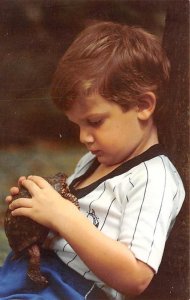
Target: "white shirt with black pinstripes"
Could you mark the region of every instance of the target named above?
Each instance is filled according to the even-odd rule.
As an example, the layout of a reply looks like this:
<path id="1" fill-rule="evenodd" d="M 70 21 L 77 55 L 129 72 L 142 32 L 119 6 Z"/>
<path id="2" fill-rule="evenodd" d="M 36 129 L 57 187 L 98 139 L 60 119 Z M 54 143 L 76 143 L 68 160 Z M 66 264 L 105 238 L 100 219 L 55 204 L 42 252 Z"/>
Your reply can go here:
<path id="1" fill-rule="evenodd" d="M 166 240 L 184 200 L 184 188 L 180 176 L 171 162 L 161 149 L 159 145 L 155 145 L 141 155 L 126 162 L 101 180 L 93 184 L 86 188 L 76 191 L 80 205 L 80 211 L 101 231 L 106 235 L 115 240 L 118 240 L 130 248 L 136 258 L 146 263 L 157 272 L 159 266 L 161 261 Z M 64 239 L 61 239 L 54 244 L 54 250 L 63 262 L 67 264 L 86 278 L 92 280 L 109 295 L 110 299 L 115 299 L 120 300 L 125 297 L 113 289 L 105 285 L 100 279 L 96 277 L 80 259 L 70 246 Z M 68 180 L 69 184 L 86 172 L 95 160 L 95 156 L 88 152 L 79 162 L 74 173 Z M 97 247 L 94 251 L 98 251 L 98 244 Z"/>

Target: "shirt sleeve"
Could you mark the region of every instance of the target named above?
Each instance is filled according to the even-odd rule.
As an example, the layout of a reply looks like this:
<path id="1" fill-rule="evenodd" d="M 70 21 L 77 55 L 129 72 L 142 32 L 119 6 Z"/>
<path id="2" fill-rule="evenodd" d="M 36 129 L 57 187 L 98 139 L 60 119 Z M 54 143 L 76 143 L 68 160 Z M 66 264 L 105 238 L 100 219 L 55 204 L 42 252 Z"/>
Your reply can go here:
<path id="1" fill-rule="evenodd" d="M 165 244 L 171 224 L 172 224 L 181 206 L 183 201 L 178 206 L 178 211 L 177 210 L 174 198 L 176 201 L 180 182 L 176 183 L 176 176 L 174 177 L 171 170 L 168 167 L 162 156 L 160 156 L 148 161 L 144 162 L 130 173 L 126 180 L 129 188 L 125 189 L 126 183 L 122 182 L 123 186 L 121 189 L 123 196 L 126 200 L 125 207 L 123 207 L 123 216 L 119 240 L 127 245 L 134 254 L 136 258 L 146 263 L 153 268 L 156 273 L 161 261 Z M 181 194 L 181 199 L 184 197 Z"/>

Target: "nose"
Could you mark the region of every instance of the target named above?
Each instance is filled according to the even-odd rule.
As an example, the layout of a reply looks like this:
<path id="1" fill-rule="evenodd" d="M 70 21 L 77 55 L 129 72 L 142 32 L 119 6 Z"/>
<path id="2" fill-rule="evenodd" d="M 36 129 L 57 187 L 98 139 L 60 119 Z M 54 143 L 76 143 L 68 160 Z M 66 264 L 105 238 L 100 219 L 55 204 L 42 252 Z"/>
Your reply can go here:
<path id="1" fill-rule="evenodd" d="M 88 129 L 81 127 L 80 128 L 80 142 L 86 145 L 89 144 L 93 143 L 94 141 L 93 135 L 92 135 Z"/>

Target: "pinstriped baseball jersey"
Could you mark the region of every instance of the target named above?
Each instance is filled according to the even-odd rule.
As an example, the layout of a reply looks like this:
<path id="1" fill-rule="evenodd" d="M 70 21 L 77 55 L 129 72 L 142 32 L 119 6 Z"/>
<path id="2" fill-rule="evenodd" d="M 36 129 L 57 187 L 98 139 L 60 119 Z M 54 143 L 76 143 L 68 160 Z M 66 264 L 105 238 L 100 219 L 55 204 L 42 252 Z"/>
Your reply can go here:
<path id="1" fill-rule="evenodd" d="M 159 266 L 161 261 L 166 240 L 184 200 L 184 188 L 180 176 L 171 162 L 165 154 L 161 146 L 157 144 L 148 149 L 147 151 L 130 160 L 125 162 L 110 173 L 102 178 L 86 187 L 76 190 L 74 187 L 77 182 L 93 173 L 99 164 L 94 155 L 87 153 L 79 162 L 74 173 L 68 180 L 72 192 L 78 197 L 80 205 L 80 211 L 103 233 L 112 239 L 120 241 L 128 247 L 133 253 L 136 258 L 146 263 L 157 272 Z M 54 244 L 54 249 L 61 259 L 72 268 L 88 279 L 93 280 L 113 299 L 121 300 L 125 298 L 121 294 L 106 285 L 90 271 L 64 239 L 61 239 Z M 98 244 L 97 247 L 94 251 L 98 251 Z"/>

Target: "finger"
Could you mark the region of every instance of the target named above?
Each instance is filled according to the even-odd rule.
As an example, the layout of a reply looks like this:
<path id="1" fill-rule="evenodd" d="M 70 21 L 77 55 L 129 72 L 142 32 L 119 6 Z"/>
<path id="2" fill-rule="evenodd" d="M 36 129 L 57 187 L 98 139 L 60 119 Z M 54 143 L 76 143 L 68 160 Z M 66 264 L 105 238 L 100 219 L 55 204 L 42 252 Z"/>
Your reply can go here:
<path id="1" fill-rule="evenodd" d="M 50 184 L 43 178 L 39 176 L 31 175 L 27 177 L 29 178 L 28 179 L 32 181 L 36 184 L 42 189 L 45 188 L 50 187 Z"/>
<path id="2" fill-rule="evenodd" d="M 30 217 L 30 209 L 29 208 L 21 207 L 19 208 L 18 208 L 14 210 L 11 212 L 12 216 L 23 216 L 31 218 Z"/>
<path id="3" fill-rule="evenodd" d="M 19 192 L 19 188 L 17 187 L 11 187 L 10 192 L 12 196 L 17 195 Z"/>
<path id="4" fill-rule="evenodd" d="M 52 248 L 54 244 L 60 237 L 58 235 L 54 235 L 52 236 L 48 236 L 45 240 L 42 246 L 43 248 L 48 249 L 52 249 Z"/>
<path id="5" fill-rule="evenodd" d="M 32 202 L 33 204 L 33 202 L 31 198 L 20 198 L 15 200 L 9 205 L 9 209 L 12 210 L 14 210 L 21 207 L 30 208 L 34 207 L 33 206 Z"/>
<path id="6" fill-rule="evenodd" d="M 18 180 L 18 186 L 21 187 L 22 186 L 22 182 L 27 179 L 26 178 L 25 176 L 21 176 Z"/>
<path id="7" fill-rule="evenodd" d="M 5 198 L 5 201 L 8 205 L 12 200 L 13 199 L 11 195 L 9 195 Z"/>
<path id="8" fill-rule="evenodd" d="M 46 238 L 46 239 L 42 245 L 42 248 L 46 249 L 50 249 L 52 245 L 53 236 L 52 238 L 47 237 L 49 238 Z"/>
<path id="9" fill-rule="evenodd" d="M 31 196 L 33 196 L 37 193 L 38 193 L 40 189 L 38 185 L 34 182 L 32 180 L 26 179 L 22 181 L 22 186 L 24 186 L 29 192 Z"/>

